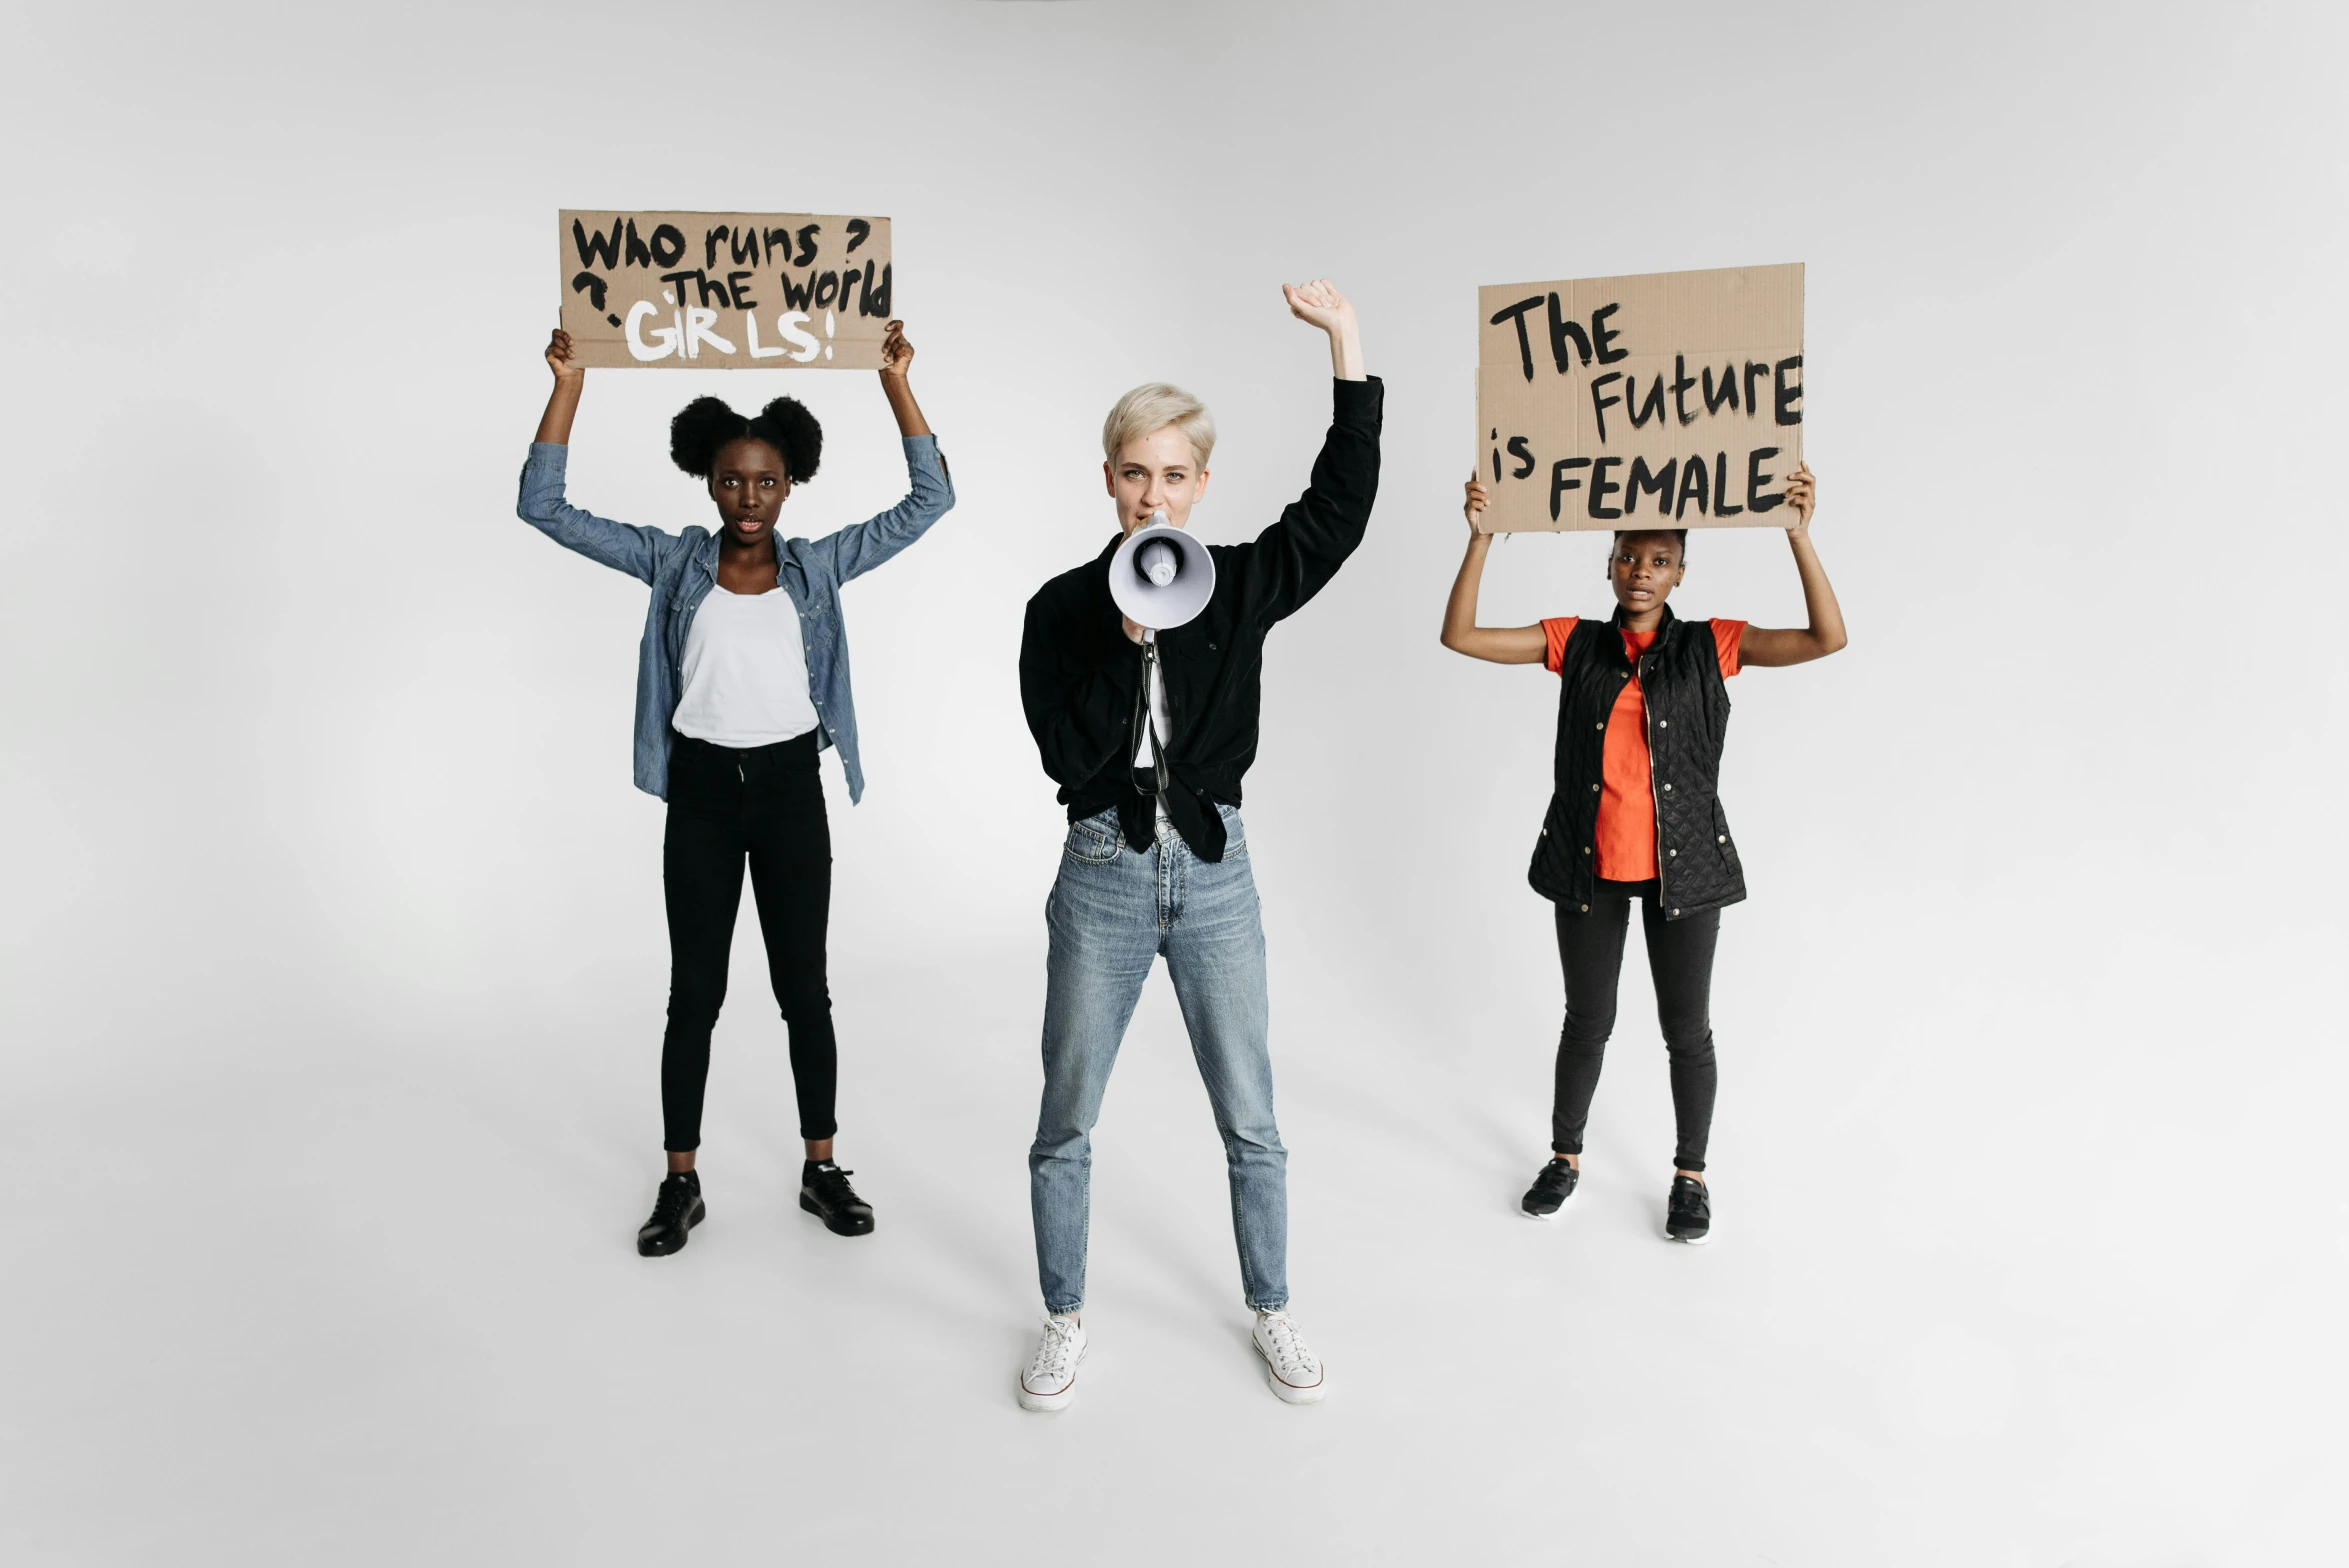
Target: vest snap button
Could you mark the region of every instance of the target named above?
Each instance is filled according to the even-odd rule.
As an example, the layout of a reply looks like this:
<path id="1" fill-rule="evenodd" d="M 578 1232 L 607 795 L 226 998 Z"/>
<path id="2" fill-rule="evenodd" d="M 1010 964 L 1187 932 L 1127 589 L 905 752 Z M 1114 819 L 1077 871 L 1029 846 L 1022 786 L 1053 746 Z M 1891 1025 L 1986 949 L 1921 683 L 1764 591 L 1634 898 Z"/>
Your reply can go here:
<path id="1" fill-rule="evenodd" d="M 1659 720 L 1659 728 L 1668 728 L 1668 720 Z"/>
<path id="2" fill-rule="evenodd" d="M 1666 783 L 1661 786 L 1667 793 L 1673 788 L 1669 783 Z"/>
<path id="3" fill-rule="evenodd" d="M 1674 917 L 1678 917 L 1681 913 L 1680 908 L 1675 908 L 1670 912 Z"/>
<path id="4" fill-rule="evenodd" d="M 1677 849 L 1675 848 L 1668 851 L 1668 856 L 1676 858 L 1677 854 Z"/>
<path id="5" fill-rule="evenodd" d="M 1590 854 L 1591 850 L 1590 846 L 1584 846 L 1581 852 L 1587 856 Z"/>
<path id="6" fill-rule="evenodd" d="M 1592 792 L 1597 793 L 1600 789 L 1600 785 L 1594 782 L 1590 787 Z"/>
<path id="7" fill-rule="evenodd" d="M 1588 913 L 1589 907 L 1586 903 L 1580 906 L 1580 912 Z"/>
<path id="8" fill-rule="evenodd" d="M 1594 726 L 1595 729 L 1603 731 L 1605 727 L 1604 723 L 1600 722 Z"/>
<path id="9" fill-rule="evenodd" d="M 1717 838 L 1717 843 L 1725 844 L 1727 842 L 1726 835 L 1719 835 Z"/>
<path id="10" fill-rule="evenodd" d="M 1540 830 L 1541 836 L 1549 836 L 1546 827 Z"/>

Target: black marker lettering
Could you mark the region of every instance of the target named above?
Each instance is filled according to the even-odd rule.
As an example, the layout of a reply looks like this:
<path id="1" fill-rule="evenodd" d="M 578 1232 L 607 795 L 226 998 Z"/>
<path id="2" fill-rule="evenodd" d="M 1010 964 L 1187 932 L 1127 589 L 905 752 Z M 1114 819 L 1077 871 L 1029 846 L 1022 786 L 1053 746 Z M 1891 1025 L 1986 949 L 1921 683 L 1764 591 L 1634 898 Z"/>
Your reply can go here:
<path id="1" fill-rule="evenodd" d="M 804 312 L 808 309 L 813 286 L 813 278 L 795 288 L 788 272 L 778 273 L 780 284 L 783 290 L 787 310 Z"/>
<path id="2" fill-rule="evenodd" d="M 845 228 L 850 238 L 843 254 L 852 254 L 870 235 L 872 224 L 867 220 L 859 218 L 849 220 Z"/>
<path id="3" fill-rule="evenodd" d="M 839 273 L 827 270 L 817 279 L 814 290 L 814 303 L 817 308 L 824 308 L 830 306 L 838 295 L 839 287 Z"/>
<path id="4" fill-rule="evenodd" d="M 616 218 L 609 234 L 597 234 L 586 230 L 580 220 L 574 219 L 573 236 L 582 267 L 600 266 L 609 271 L 619 266 L 622 223 Z"/>
<path id="5" fill-rule="evenodd" d="M 701 276 L 696 271 L 689 269 L 662 274 L 659 281 L 670 288 L 672 302 L 681 305 L 686 303 L 684 286 L 686 281 Z"/>
<path id="6" fill-rule="evenodd" d="M 889 318 L 891 311 L 893 262 L 882 265 L 878 287 L 872 282 L 873 262 L 868 261 L 865 268 L 865 303 L 860 313 L 877 318 Z"/>
<path id="7" fill-rule="evenodd" d="M 658 265 L 666 267 L 675 266 L 686 252 L 687 242 L 683 233 L 672 225 L 662 224 L 654 230 L 650 243 L 653 260 Z"/>
<path id="8" fill-rule="evenodd" d="M 790 231 L 786 228 L 769 227 L 762 230 L 762 236 L 769 263 L 780 266 L 788 264 L 792 247 Z"/>
<path id="9" fill-rule="evenodd" d="M 1759 408 L 1755 384 L 1757 380 L 1769 373 L 1769 364 L 1762 362 L 1747 361 L 1744 366 L 1744 393 L 1748 417 L 1758 414 Z"/>
<path id="10" fill-rule="evenodd" d="M 1622 509 L 1602 505 L 1606 496 L 1621 491 L 1622 486 L 1608 479 L 1605 474 L 1610 465 L 1620 465 L 1625 461 L 1616 455 L 1597 458 L 1593 467 L 1588 495 L 1588 514 L 1594 519 L 1611 520 L 1620 518 L 1623 514 Z"/>
<path id="11" fill-rule="evenodd" d="M 757 302 L 751 295 L 746 281 L 755 278 L 755 272 L 746 270 L 734 270 L 727 274 L 726 285 L 733 307 L 738 310 L 749 311 L 757 308 Z"/>
<path id="12" fill-rule="evenodd" d="M 1657 509 L 1660 515 L 1668 512 L 1671 507 L 1677 475 L 1677 459 L 1667 459 L 1661 470 L 1650 470 L 1644 458 L 1634 458 L 1629 471 L 1623 512 L 1627 517 L 1635 513 L 1640 493 L 1644 490 L 1657 496 Z"/>
<path id="13" fill-rule="evenodd" d="M 1547 297 L 1547 314 L 1553 358 L 1559 374 L 1568 374 L 1570 367 L 1567 352 L 1568 339 L 1572 339 L 1582 366 L 1588 366 L 1592 359 L 1592 347 L 1580 324 L 1568 318 L 1563 312 L 1559 295 L 1553 291 Z"/>
<path id="14" fill-rule="evenodd" d="M 587 292 L 592 309 L 603 311 L 606 304 L 606 285 L 603 279 L 592 271 L 582 271 L 575 276 L 571 284 L 574 292 Z"/>
<path id="15" fill-rule="evenodd" d="M 1674 521 L 1682 520 L 1692 498 L 1701 517 L 1707 513 L 1709 472 L 1700 456 L 1693 455 L 1682 468 L 1679 492 L 1673 511 Z"/>
<path id="16" fill-rule="evenodd" d="M 1532 296 L 1494 314 L 1488 324 L 1498 325 L 1505 321 L 1514 319 L 1524 378 L 1529 381 L 1533 380 L 1534 368 L 1528 333 L 1524 320 L 1525 313 L 1543 302 L 1540 296 Z"/>
<path id="17" fill-rule="evenodd" d="M 1665 414 L 1665 395 L 1663 378 L 1659 372 L 1653 381 L 1650 393 L 1643 401 L 1636 392 L 1636 383 L 1626 383 L 1630 399 L 1626 404 L 1634 428 L 1642 428 L 1652 418 L 1660 422 Z"/>
<path id="18" fill-rule="evenodd" d="M 1788 378 L 1789 370 L 1800 371 L 1804 360 L 1799 354 L 1779 361 L 1774 367 L 1775 383 L 1775 422 L 1781 426 L 1799 425 L 1802 421 L 1802 411 L 1799 406 L 1802 396 L 1802 385 L 1799 377 L 1790 385 Z"/>
<path id="19" fill-rule="evenodd" d="M 863 274 L 855 268 L 849 268 L 843 272 L 841 280 L 838 308 L 843 315 L 849 313 L 851 295 L 863 280 Z"/>
<path id="20" fill-rule="evenodd" d="M 1734 410 L 1738 408 L 1737 371 L 1734 363 L 1724 367 L 1719 391 L 1716 395 L 1713 373 L 1709 366 L 1703 369 L 1703 395 L 1708 415 L 1716 414 L 1724 406 Z"/>
<path id="21" fill-rule="evenodd" d="M 627 221 L 625 245 L 625 261 L 628 266 L 652 266 L 653 259 L 650 251 L 639 237 L 635 222 L 632 217 Z"/>
<path id="22" fill-rule="evenodd" d="M 1562 496 L 1566 491 L 1581 487 L 1581 479 L 1567 477 L 1570 470 L 1589 467 L 1592 459 L 1582 457 L 1559 459 L 1552 465 L 1551 474 L 1549 510 L 1553 522 L 1560 518 Z"/>
<path id="23" fill-rule="evenodd" d="M 800 228 L 796 235 L 799 251 L 792 264 L 804 268 L 811 265 L 817 254 L 816 236 L 821 233 L 821 225 L 809 224 Z"/>
<path id="24" fill-rule="evenodd" d="M 736 231 L 731 239 L 730 250 L 731 261 L 738 267 L 746 264 L 755 268 L 759 261 L 760 248 L 758 231 L 754 229 L 742 229 Z"/>
<path id="25" fill-rule="evenodd" d="M 1599 439 L 1603 442 L 1606 438 L 1604 408 L 1620 404 L 1621 398 L 1601 395 L 1608 383 L 1623 380 L 1620 372 L 1609 372 L 1590 381 L 1590 388 Z"/>
<path id="26" fill-rule="evenodd" d="M 1713 484 L 1715 517 L 1724 517 L 1742 514 L 1744 507 L 1730 504 L 1725 451 L 1717 453 Z"/>
<path id="27" fill-rule="evenodd" d="M 1622 333 L 1605 326 L 1605 320 L 1619 309 L 1619 303 L 1610 303 L 1593 311 L 1591 319 L 1591 335 L 1599 363 L 1610 364 L 1628 357 L 1629 351 L 1609 348 L 1609 344 Z"/>
<path id="28" fill-rule="evenodd" d="M 1780 450 L 1777 446 L 1749 450 L 1746 496 L 1746 508 L 1757 514 L 1764 513 L 1783 503 L 1785 499 L 1783 492 L 1761 493 L 1761 487 L 1772 482 L 1775 476 L 1761 472 L 1761 463 L 1777 456 Z"/>
<path id="29" fill-rule="evenodd" d="M 713 227 L 705 232 L 705 270 L 715 270 L 717 263 L 719 243 L 729 238 L 731 232 L 728 226 L 720 224 Z"/>
<path id="30" fill-rule="evenodd" d="M 1537 464 L 1524 436 L 1512 436 L 1507 443 L 1508 452 L 1520 465 L 1512 471 L 1511 477 L 1521 479 L 1529 476 Z"/>
<path id="31" fill-rule="evenodd" d="M 1687 406 L 1685 395 L 1687 391 L 1697 385 L 1696 381 L 1686 376 L 1684 355 L 1676 354 L 1674 378 L 1670 384 L 1678 423 L 1684 427 L 1692 423 L 1696 417 Z"/>

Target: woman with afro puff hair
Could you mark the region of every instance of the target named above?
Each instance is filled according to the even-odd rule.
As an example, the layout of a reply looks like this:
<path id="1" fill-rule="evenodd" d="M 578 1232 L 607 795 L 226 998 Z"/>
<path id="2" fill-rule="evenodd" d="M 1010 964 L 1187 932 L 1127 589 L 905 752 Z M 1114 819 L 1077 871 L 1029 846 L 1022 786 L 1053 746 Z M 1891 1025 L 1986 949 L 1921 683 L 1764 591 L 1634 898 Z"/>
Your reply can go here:
<path id="1" fill-rule="evenodd" d="M 839 588 L 917 541 L 954 503 L 947 468 L 908 384 L 914 349 L 891 320 L 879 378 L 902 437 L 911 489 L 890 511 L 816 539 L 776 537 L 782 506 L 818 473 L 822 439 L 817 419 L 794 398 L 776 398 L 748 420 L 715 397 L 696 398 L 672 422 L 671 457 L 704 486 L 717 512 L 717 528 L 688 527 L 678 533 L 608 521 L 566 503 L 566 446 L 586 374 L 565 331 L 555 331 L 544 356 L 556 379 L 521 478 L 519 515 L 562 545 L 647 583 L 652 593 L 639 658 L 634 745 L 635 784 L 668 803 L 662 862 L 672 970 L 660 1075 L 668 1170 L 636 1245 L 645 1257 L 676 1253 L 706 1213 L 695 1165 L 712 1031 L 726 991 L 729 950 L 747 864 L 773 986 L 786 1023 L 805 1156 L 799 1205 L 841 1236 L 869 1234 L 874 1216 L 833 1159 L 836 1048 L 825 970 L 832 853 L 817 755 L 836 747 L 853 803 L 863 791 Z"/>

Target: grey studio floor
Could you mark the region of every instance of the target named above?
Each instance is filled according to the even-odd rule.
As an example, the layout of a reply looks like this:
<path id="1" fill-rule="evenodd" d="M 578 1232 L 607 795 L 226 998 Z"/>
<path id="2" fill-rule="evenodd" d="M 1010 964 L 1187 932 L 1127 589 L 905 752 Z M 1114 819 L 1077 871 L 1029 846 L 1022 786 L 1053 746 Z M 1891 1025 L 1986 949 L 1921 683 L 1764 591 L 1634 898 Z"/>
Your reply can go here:
<path id="1" fill-rule="evenodd" d="M 2341 1561 L 2343 1203 L 2329 1172 L 2349 1070 L 2340 1018 L 2343 734 L 2340 279 L 2349 274 L 2339 7 L 981 4 L 4 9 L 0 440 L 0 1565 L 1571 1563 L 1784 1568 L 2288 1568 Z M 955 512 L 845 597 L 870 790 L 853 809 L 829 758 L 843 1158 L 881 1217 L 845 1242 L 798 1211 L 789 1068 L 745 910 L 702 1156 L 712 1216 L 679 1257 L 634 1256 L 659 1163 L 660 805 L 629 787 L 627 738 L 642 589 L 552 546 L 514 519 L 515 476 L 545 391 L 552 215 L 590 205 L 889 215 L 917 389 L 954 467 Z M 1523 876 L 1548 789 L 1556 682 L 1447 655 L 1434 635 L 1461 546 L 1479 284 L 1787 261 L 1807 264 L 1805 446 L 1853 646 L 1823 665 L 1739 676 L 1723 788 L 1754 891 L 1726 916 L 1713 1008 L 1723 1070 L 1709 1248 L 1659 1238 L 1673 1124 L 1637 937 L 1576 1207 L 1545 1227 L 1512 1209 L 1542 1155 L 1561 992 L 1547 909 Z M 1361 553 L 1270 645 L 1248 837 L 1266 912 L 1297 1313 L 1331 1368 L 1325 1405 L 1278 1404 L 1249 1352 L 1217 1142 L 1162 971 L 1128 1037 L 1098 1137 L 1088 1360 L 1075 1409 L 1040 1419 L 1011 1398 L 1038 1319 L 1025 1183 L 1058 817 L 1016 700 L 1021 602 L 1108 536 L 1094 431 L 1119 392 L 1163 376 L 1204 395 L 1222 429 L 1201 535 L 1244 539 L 1296 494 L 1326 419 L 1326 354 L 1274 286 L 1322 273 L 1351 293 L 1388 400 L 1379 509 Z M 686 397 L 801 395 L 826 424 L 824 474 L 790 502 L 789 529 L 820 533 L 893 503 L 903 474 L 882 401 L 865 374 L 594 373 L 573 442 L 572 496 L 606 515 L 675 529 L 707 513 L 662 446 Z M 1788 625 L 1801 606 L 1780 535 L 1701 531 L 1675 609 Z M 1597 539 L 1496 545 L 1488 622 L 1605 609 Z"/>

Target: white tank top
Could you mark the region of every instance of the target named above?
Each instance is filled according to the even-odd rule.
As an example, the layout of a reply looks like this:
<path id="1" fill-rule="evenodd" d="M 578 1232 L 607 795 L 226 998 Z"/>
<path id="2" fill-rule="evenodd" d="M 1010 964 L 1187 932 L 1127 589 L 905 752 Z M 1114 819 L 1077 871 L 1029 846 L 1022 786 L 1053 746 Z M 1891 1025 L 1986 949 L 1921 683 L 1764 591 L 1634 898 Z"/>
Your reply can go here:
<path id="1" fill-rule="evenodd" d="M 758 595 L 739 595 L 714 585 L 695 613 L 684 651 L 681 697 L 671 723 L 679 733 L 724 747 L 751 748 L 792 739 L 818 727 L 819 718 L 810 696 L 800 620 L 790 597 L 780 586 Z"/>

